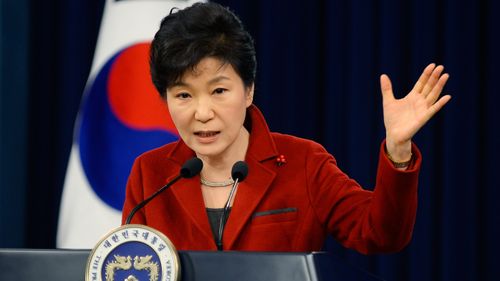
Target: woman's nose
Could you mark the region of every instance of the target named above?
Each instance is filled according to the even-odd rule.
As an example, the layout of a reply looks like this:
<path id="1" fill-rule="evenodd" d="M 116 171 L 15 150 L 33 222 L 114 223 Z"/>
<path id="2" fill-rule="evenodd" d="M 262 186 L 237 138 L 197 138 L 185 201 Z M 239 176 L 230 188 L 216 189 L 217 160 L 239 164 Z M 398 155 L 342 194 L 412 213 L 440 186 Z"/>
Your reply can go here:
<path id="1" fill-rule="evenodd" d="M 207 99 L 200 99 L 197 105 L 195 113 L 195 119 L 199 121 L 204 123 L 209 121 L 210 120 L 214 117 L 214 113 L 211 102 Z"/>

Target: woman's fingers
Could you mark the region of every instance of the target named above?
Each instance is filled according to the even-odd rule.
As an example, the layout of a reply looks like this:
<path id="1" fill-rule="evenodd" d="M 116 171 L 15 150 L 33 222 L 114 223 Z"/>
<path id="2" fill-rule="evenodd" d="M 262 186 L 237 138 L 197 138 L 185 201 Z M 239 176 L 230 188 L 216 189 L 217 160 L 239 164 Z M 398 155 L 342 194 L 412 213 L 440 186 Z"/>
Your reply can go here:
<path id="1" fill-rule="evenodd" d="M 425 98 L 426 98 L 427 104 L 428 106 L 432 106 L 440 96 L 443 89 L 449 78 L 449 74 L 446 73 L 440 76 L 438 81 L 430 91 Z"/>
<path id="2" fill-rule="evenodd" d="M 426 67 L 417 81 L 414 86 L 412 91 L 414 91 L 418 93 L 423 91 L 425 85 L 429 79 L 435 68 L 435 64 L 433 62 Z"/>
<path id="3" fill-rule="evenodd" d="M 442 71 L 443 73 L 444 67 L 441 65 L 439 65 L 433 70 L 429 78 L 425 84 L 422 90 L 422 93 L 426 98 L 433 89 L 440 78 Z"/>
<path id="4" fill-rule="evenodd" d="M 427 112 L 427 117 L 426 119 L 428 120 L 434 116 L 451 98 L 451 96 L 449 95 L 444 95 L 436 102 L 430 106 Z"/>

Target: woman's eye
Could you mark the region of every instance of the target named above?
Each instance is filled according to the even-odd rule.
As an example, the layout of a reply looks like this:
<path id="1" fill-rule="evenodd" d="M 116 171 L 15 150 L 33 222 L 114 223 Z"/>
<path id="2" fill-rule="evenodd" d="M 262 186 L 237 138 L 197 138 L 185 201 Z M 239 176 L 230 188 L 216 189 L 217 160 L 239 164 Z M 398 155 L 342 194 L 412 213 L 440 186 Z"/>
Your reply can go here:
<path id="1" fill-rule="evenodd" d="M 228 90 L 223 88 L 222 88 L 218 88 L 214 90 L 214 93 L 217 94 L 222 94 Z"/>
<path id="2" fill-rule="evenodd" d="M 182 99 L 186 99 L 190 97 L 191 96 L 187 93 L 180 93 L 176 95 L 176 97 Z"/>

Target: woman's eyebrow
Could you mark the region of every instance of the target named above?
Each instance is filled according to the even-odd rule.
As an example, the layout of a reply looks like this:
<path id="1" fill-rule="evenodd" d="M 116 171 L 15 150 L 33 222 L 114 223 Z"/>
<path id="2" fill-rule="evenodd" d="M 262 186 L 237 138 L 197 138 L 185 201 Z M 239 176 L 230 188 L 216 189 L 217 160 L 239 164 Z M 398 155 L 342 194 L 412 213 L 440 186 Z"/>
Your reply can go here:
<path id="1" fill-rule="evenodd" d="M 214 84 L 219 82 L 223 80 L 231 80 L 230 78 L 226 76 L 221 75 L 219 76 L 218 76 L 208 81 L 208 84 Z"/>
<path id="2" fill-rule="evenodd" d="M 231 80 L 229 77 L 222 75 L 210 79 L 207 83 L 208 85 L 215 84 L 221 81 L 226 80 Z M 174 83 L 168 88 L 172 89 L 176 87 L 190 87 L 190 84 L 183 81 L 178 81 Z"/>
<path id="3" fill-rule="evenodd" d="M 186 83 L 182 81 L 178 81 L 174 83 L 168 88 L 181 87 L 189 87 L 189 84 Z"/>

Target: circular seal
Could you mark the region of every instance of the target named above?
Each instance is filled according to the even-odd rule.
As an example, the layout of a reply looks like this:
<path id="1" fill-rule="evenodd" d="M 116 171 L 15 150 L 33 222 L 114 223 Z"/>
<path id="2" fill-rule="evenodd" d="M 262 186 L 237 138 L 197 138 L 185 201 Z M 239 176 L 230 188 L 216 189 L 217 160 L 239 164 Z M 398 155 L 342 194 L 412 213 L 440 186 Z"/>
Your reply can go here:
<path id="1" fill-rule="evenodd" d="M 122 226 L 114 230 L 105 236 L 93 249 L 88 259 L 85 274 L 85 281 L 136 281 L 140 280 L 159 281 L 176 281 L 180 280 L 180 274 L 179 257 L 177 252 L 171 241 L 163 234 L 152 228 L 142 225 L 131 224 Z"/>

